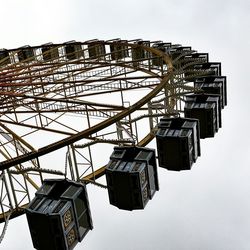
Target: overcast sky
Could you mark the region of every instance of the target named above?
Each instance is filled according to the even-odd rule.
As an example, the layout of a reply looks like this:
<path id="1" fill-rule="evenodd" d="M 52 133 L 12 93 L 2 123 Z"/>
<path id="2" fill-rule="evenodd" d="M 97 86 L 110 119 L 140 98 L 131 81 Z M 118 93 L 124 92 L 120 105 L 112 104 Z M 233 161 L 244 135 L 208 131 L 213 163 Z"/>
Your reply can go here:
<path id="1" fill-rule="evenodd" d="M 223 111 L 223 125 L 214 138 L 201 141 L 202 154 L 191 171 L 177 173 L 159 169 L 160 190 L 148 204 L 144 211 L 126 212 L 109 205 L 106 190 L 88 185 L 88 190 L 94 225 L 94 230 L 74 249 L 98 250 L 250 250 L 249 236 L 250 228 L 250 138 L 249 133 L 250 121 L 249 100 L 250 84 L 248 75 L 250 50 L 250 0 L 244 0 L 153 0 L 129 0 L 125 1 L 115 0 L 98 1 L 92 0 L 21 0 L 0 0 L 1 20 L 0 48 L 13 48 L 29 44 L 37 45 L 49 42 L 63 42 L 71 40 L 106 39 L 117 38 L 128 39 L 139 38 L 163 41 L 188 45 L 201 52 L 209 52 L 210 60 L 222 62 L 222 74 L 227 76 L 228 88 L 228 105 Z M 10 222 L 6 236 L 0 247 L 5 250 L 26 250 L 33 249 L 25 215 Z"/>

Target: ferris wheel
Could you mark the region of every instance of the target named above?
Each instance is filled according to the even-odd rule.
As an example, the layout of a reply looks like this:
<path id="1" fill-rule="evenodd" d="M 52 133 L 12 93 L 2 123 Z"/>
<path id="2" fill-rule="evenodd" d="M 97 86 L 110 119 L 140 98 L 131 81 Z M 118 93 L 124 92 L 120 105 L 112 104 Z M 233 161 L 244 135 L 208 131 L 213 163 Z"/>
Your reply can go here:
<path id="1" fill-rule="evenodd" d="M 213 137 L 221 126 L 221 111 L 227 103 L 226 77 L 222 75 L 220 62 L 209 62 L 208 53 L 200 53 L 187 46 L 157 41 L 112 39 L 107 41 L 93 40 L 82 42 L 71 41 L 59 44 L 46 43 L 42 45 L 0 50 L 0 92 L 1 96 L 0 117 L 0 185 L 1 191 L 0 202 L 1 206 L 0 219 L 2 226 L 1 241 L 4 236 L 9 220 L 24 214 L 29 207 L 36 192 L 40 193 L 42 185 L 51 186 L 50 180 L 67 179 L 79 188 L 89 183 L 109 189 L 109 181 L 98 181 L 108 170 L 113 171 L 114 162 L 124 160 L 123 156 L 146 152 L 150 163 L 152 155 L 156 158 L 155 153 L 149 149 L 144 149 L 155 137 L 157 140 L 159 165 L 170 170 L 178 170 L 189 169 L 200 153 L 199 138 Z M 169 163 L 164 157 L 164 152 L 173 144 L 166 144 L 164 138 L 187 136 L 191 133 L 189 142 L 192 146 L 195 157 L 188 158 L 188 165 L 182 168 L 168 167 Z M 73 211 L 67 210 L 64 215 L 65 228 L 69 225 Z M 75 241 L 74 230 L 70 228 L 67 239 L 70 246 Z M 178 126 L 181 134 L 177 134 L 175 130 Z M 140 150 L 132 154 L 131 149 Z M 140 177 L 146 179 L 142 171 Z M 177 151 L 175 157 L 180 158 Z M 177 165 L 184 165 L 180 161 Z M 196 134 L 196 143 L 193 139 Z"/>

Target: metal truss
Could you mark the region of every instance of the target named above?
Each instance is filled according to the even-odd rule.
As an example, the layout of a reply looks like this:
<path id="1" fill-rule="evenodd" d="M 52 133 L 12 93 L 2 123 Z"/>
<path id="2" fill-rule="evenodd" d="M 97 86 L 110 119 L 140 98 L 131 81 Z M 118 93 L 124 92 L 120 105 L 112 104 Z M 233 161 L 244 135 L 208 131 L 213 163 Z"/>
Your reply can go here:
<path id="1" fill-rule="evenodd" d="M 1 158 L 0 167 L 1 172 L 0 179 L 0 221 L 5 223 L 3 229 L 3 236 L 9 219 L 21 215 L 37 189 L 45 178 L 53 178 L 57 176 L 63 176 L 73 180 L 97 185 L 105 188 L 105 183 L 97 182 L 98 178 L 104 174 L 105 165 L 108 161 L 113 145 L 136 145 L 145 146 L 153 139 L 159 120 L 162 116 L 176 116 L 183 112 L 183 98 L 187 93 L 200 92 L 190 83 L 189 78 L 196 76 L 203 76 L 209 74 L 208 70 L 190 71 L 188 67 L 198 62 L 203 63 L 204 59 L 185 58 L 189 55 L 196 52 L 190 48 L 181 52 L 173 59 L 167 51 L 163 51 L 155 46 L 162 41 L 144 41 L 139 39 L 130 41 L 115 39 L 107 41 L 94 40 L 82 42 L 73 41 L 61 44 L 48 44 L 0 51 L 0 115 L 0 154 Z M 168 49 L 173 49 L 179 46 L 168 43 Z M 55 158 L 47 158 L 56 154 Z M 55 153 L 60 151 L 60 157 Z M 189 75 L 185 76 L 188 71 Z"/>

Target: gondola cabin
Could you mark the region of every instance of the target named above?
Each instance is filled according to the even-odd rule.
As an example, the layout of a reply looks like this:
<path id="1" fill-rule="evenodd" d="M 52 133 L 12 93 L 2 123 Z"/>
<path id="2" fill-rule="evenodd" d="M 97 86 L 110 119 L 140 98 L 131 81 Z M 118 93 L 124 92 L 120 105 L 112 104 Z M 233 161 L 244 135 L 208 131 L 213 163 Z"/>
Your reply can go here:
<path id="1" fill-rule="evenodd" d="M 5 65 L 10 64 L 10 58 L 9 53 L 7 49 L 0 49 L 0 66 L 4 66 Z"/>
<path id="2" fill-rule="evenodd" d="M 106 53 L 105 44 L 99 41 L 100 42 L 91 42 L 88 44 L 88 48 L 89 58 L 92 59 L 96 59 L 100 58 L 98 59 L 104 58 Z"/>
<path id="3" fill-rule="evenodd" d="M 190 77 L 188 76 L 192 74 L 188 71 L 193 70 L 193 66 L 196 64 L 203 62 L 207 63 L 209 59 L 209 57 L 208 53 L 191 53 L 186 55 L 181 59 L 180 60 L 180 66 L 185 66 L 185 77 Z"/>
<path id="4" fill-rule="evenodd" d="M 33 60 L 34 60 L 34 56 L 35 56 L 33 48 L 29 46 L 25 46 L 21 48 L 20 48 L 17 53 L 18 54 L 18 58 L 20 62 L 29 62 Z"/>
<path id="5" fill-rule="evenodd" d="M 196 79 L 202 76 L 204 77 L 209 76 L 221 76 L 221 63 L 219 62 L 199 62 L 198 60 L 196 64 L 194 60 L 194 63 L 187 67 L 185 67 L 185 71 L 184 75 L 187 80 L 190 81 L 194 82 Z"/>
<path id="6" fill-rule="evenodd" d="M 200 146 L 199 127 L 199 123 L 197 119 L 192 119 L 176 117 L 177 118 L 162 118 L 158 126 L 158 130 L 156 134 L 156 138 L 158 155 L 159 166 L 166 169 L 176 171 L 186 170 L 190 170 L 193 164 L 200 155 Z"/>
<path id="7" fill-rule="evenodd" d="M 144 209 L 147 203 L 154 195 L 157 190 L 159 190 L 158 178 L 156 164 L 155 152 L 154 149 L 145 148 L 141 147 L 115 147 L 108 164 L 106 167 L 106 176 L 109 198 L 110 204 L 114 205 L 120 209 L 129 210 L 140 209 Z"/>
<path id="8" fill-rule="evenodd" d="M 158 43 L 154 43 L 152 46 L 152 47 L 160 50 L 165 53 L 166 53 L 168 52 L 170 47 L 171 47 L 172 44 L 171 43 L 157 42 Z"/>
<path id="9" fill-rule="evenodd" d="M 170 51 L 169 49 L 168 53 L 171 57 L 173 61 L 174 60 L 182 54 L 182 55 L 187 54 L 191 54 L 191 47 L 189 46 L 177 46 L 179 47 L 170 48 Z"/>
<path id="10" fill-rule="evenodd" d="M 227 105 L 227 96 L 226 77 L 224 76 L 209 76 L 207 77 L 197 78 L 194 83 L 194 87 L 197 87 L 203 90 L 204 90 L 205 93 L 210 94 L 217 94 L 220 96 L 220 100 L 222 109 Z"/>
<path id="11" fill-rule="evenodd" d="M 34 198 L 26 209 L 26 214 L 32 239 L 34 248 L 41 250 L 70 250 L 74 248 L 76 244 L 82 240 L 89 230 L 93 228 L 87 193 L 85 185 L 64 179 L 54 179 L 52 180 L 45 180 L 41 188 L 36 193 Z"/>
<path id="12" fill-rule="evenodd" d="M 128 47 L 127 45 L 124 45 L 128 42 L 125 40 L 121 41 L 121 40 L 117 41 L 114 41 L 111 45 L 110 43 L 111 59 L 114 60 L 118 60 L 123 59 L 129 56 L 129 52 Z"/>
<path id="13" fill-rule="evenodd" d="M 201 70 L 209 70 L 209 73 L 207 74 L 214 76 L 221 76 L 221 63 L 219 62 L 206 62 L 208 63 L 195 64 L 194 67 L 194 71 Z"/>
<path id="14" fill-rule="evenodd" d="M 59 58 L 59 54 L 58 49 L 57 47 L 52 45 L 53 44 L 45 44 L 47 45 L 43 45 L 41 49 L 42 51 L 43 60 L 45 61 L 49 61 L 54 60 Z"/>
<path id="15" fill-rule="evenodd" d="M 81 44 L 73 41 L 71 42 L 66 43 L 64 49 L 65 47 L 65 51 L 66 57 L 69 61 L 70 60 L 78 59 L 83 56 L 83 52 Z"/>
<path id="16" fill-rule="evenodd" d="M 191 53 L 193 54 L 186 55 L 184 58 L 185 60 L 190 62 L 193 61 L 198 61 L 196 62 L 202 61 L 207 63 L 209 60 L 209 54 L 207 53 Z"/>
<path id="17" fill-rule="evenodd" d="M 138 46 L 132 47 L 132 56 L 133 66 L 135 67 L 139 66 L 140 62 L 144 60 L 150 56 L 150 52 L 146 51 L 142 46 L 150 47 L 150 42 L 148 41 L 138 41 L 135 43 L 139 45 Z"/>
<path id="18" fill-rule="evenodd" d="M 165 43 L 159 42 L 154 44 L 153 43 L 152 47 L 161 51 L 165 53 L 167 53 L 171 45 L 171 43 Z M 157 66 L 161 66 L 166 63 L 164 62 L 162 57 L 160 57 L 155 54 L 154 53 L 152 60 L 151 59 L 152 65 Z"/>
<path id="19" fill-rule="evenodd" d="M 184 113 L 186 118 L 194 118 L 199 120 L 200 126 L 200 137 L 203 138 L 214 137 L 215 134 L 221 126 L 221 110 L 220 99 L 218 95 L 202 94 L 192 94 L 194 95 L 190 95 L 186 96 L 185 102 Z"/>

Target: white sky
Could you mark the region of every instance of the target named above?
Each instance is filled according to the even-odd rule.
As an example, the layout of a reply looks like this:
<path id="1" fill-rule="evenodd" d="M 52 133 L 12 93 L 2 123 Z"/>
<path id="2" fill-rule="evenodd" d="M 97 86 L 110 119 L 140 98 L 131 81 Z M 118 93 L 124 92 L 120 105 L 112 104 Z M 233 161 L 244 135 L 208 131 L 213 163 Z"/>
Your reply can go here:
<path id="1" fill-rule="evenodd" d="M 94 228 L 75 249 L 98 250 L 232 250 L 249 250 L 250 212 L 250 158 L 249 129 L 250 123 L 249 98 L 250 84 L 248 78 L 248 73 L 250 50 L 250 0 L 244 0 L 187 0 L 183 1 L 179 0 L 129 0 L 125 1 L 113 0 L 100 1 L 92 0 L 42 0 L 0 0 L 1 20 L 0 48 L 12 48 L 27 45 L 37 45 L 49 42 L 63 42 L 71 40 L 106 39 L 117 38 L 128 39 L 139 38 L 177 43 L 191 46 L 201 52 L 209 52 L 210 61 L 222 61 L 222 73 L 227 76 L 228 86 L 228 105 L 223 111 L 223 126 L 213 139 L 202 140 L 202 155 L 194 166 L 192 171 L 175 173 L 159 169 L 160 189 L 144 211 L 126 212 L 109 205 L 106 191 L 92 186 L 88 186 Z M 25 217 L 25 215 L 10 222 L 6 236 L 0 247 L 5 250 L 26 250 L 33 249 Z"/>

